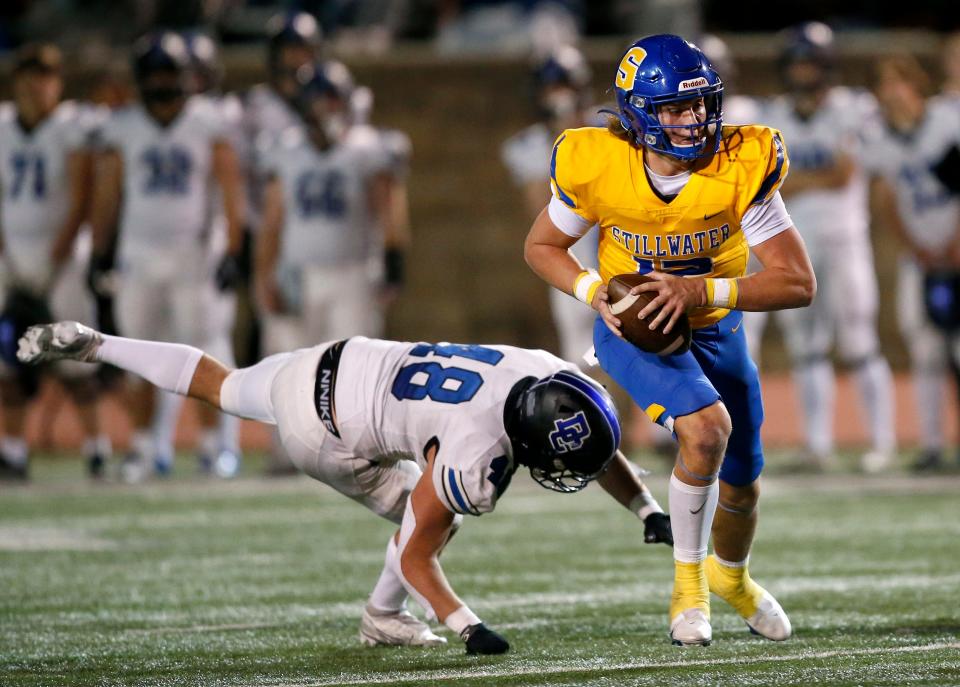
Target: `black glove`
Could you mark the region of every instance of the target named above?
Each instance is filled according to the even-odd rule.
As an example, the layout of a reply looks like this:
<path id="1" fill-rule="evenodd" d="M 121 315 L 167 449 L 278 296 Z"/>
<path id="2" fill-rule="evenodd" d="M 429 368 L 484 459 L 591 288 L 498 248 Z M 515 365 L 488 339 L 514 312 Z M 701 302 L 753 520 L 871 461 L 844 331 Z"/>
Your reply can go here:
<path id="1" fill-rule="evenodd" d="M 502 636 L 486 627 L 482 622 L 468 627 L 460 634 L 466 645 L 466 653 L 472 655 L 478 654 L 489 655 L 506 653 L 509 649 L 509 643 Z"/>
<path id="2" fill-rule="evenodd" d="M 217 268 L 215 275 L 215 282 L 218 290 L 223 291 L 235 288 L 239 285 L 242 279 L 242 272 L 239 259 L 237 256 L 230 254 L 225 254 L 221 260 Z"/>
<path id="3" fill-rule="evenodd" d="M 665 543 L 672 547 L 674 543 L 669 515 L 661 512 L 657 513 L 651 513 L 644 521 L 644 543 Z"/>

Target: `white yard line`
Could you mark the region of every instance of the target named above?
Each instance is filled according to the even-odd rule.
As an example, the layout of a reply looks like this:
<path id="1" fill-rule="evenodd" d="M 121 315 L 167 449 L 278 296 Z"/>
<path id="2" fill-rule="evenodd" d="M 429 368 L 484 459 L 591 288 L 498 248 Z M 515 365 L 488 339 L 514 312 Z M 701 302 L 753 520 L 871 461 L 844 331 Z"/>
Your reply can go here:
<path id="1" fill-rule="evenodd" d="M 960 648 L 960 642 L 943 642 L 922 645 L 859 649 L 842 649 L 801 653 L 786 655 L 768 655 L 753 657 L 740 657 L 663 661 L 642 661 L 606 664 L 602 661 L 579 661 L 575 663 L 501 670 L 479 668 L 475 669 L 465 668 L 454 672 L 438 671 L 407 672 L 384 675 L 369 674 L 365 676 L 345 674 L 339 678 L 307 683 L 298 683 L 296 687 L 324 687 L 402 683 L 423 684 L 481 678 L 504 678 L 550 674 L 609 673 L 614 671 L 647 669 L 652 670 L 698 666 L 713 667 L 720 665 L 750 665 L 768 663 L 785 663 L 813 659 L 843 658 L 878 655 L 921 653 Z M 287 687 L 281 683 L 272 687 Z"/>

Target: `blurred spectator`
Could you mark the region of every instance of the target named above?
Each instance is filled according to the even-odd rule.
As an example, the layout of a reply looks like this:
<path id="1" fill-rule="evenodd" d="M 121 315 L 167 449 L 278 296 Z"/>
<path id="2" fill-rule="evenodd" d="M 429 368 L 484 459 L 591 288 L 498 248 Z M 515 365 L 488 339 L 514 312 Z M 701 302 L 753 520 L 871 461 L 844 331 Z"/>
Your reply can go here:
<path id="1" fill-rule="evenodd" d="M 582 8 L 579 2 L 572 0 L 441 0 L 438 18 L 437 48 L 442 54 L 471 53 L 522 54 L 535 49 L 542 52 L 549 46 L 575 43 L 582 21 Z"/>

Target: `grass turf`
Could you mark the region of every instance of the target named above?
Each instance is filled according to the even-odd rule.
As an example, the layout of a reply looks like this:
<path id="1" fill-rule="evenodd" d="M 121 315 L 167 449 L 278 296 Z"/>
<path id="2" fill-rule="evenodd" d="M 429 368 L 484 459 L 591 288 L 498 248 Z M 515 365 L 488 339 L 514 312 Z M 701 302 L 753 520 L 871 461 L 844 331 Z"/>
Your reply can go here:
<path id="1" fill-rule="evenodd" d="M 39 462 L 33 487 L 0 489 L 0 685 L 430 685 L 960 685 L 960 497 L 960 478 L 865 477 L 768 478 L 752 571 L 778 598 L 792 617 L 796 637 L 780 645 L 750 636 L 740 618 L 718 601 L 713 605 L 714 646 L 680 650 L 669 645 L 665 628 L 672 569 L 668 548 L 641 544 L 642 526 L 595 487 L 575 496 L 553 495 L 519 475 L 494 514 L 468 521 L 446 553 L 445 567 L 456 589 L 483 618 L 512 641 L 512 652 L 504 657 L 467 657 L 456 637 L 442 649 L 364 648 L 356 637 L 360 609 L 378 574 L 391 525 L 308 478 L 267 481 L 251 476 L 229 483 L 181 479 L 138 487 L 87 484 L 74 477 L 82 470 L 76 462 Z M 650 481 L 665 502 L 663 477 Z"/>

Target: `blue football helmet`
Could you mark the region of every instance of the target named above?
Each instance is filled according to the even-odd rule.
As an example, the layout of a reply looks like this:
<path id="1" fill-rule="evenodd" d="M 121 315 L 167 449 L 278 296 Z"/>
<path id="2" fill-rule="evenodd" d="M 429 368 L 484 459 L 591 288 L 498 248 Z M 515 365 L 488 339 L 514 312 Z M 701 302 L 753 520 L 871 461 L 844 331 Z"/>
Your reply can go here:
<path id="1" fill-rule="evenodd" d="M 208 34 L 197 32 L 187 32 L 182 35 L 186 44 L 192 67 L 196 80 L 196 90 L 201 93 L 219 90 L 223 75 L 223 68 L 217 44 Z"/>
<path id="2" fill-rule="evenodd" d="M 566 86 L 576 90 L 580 90 L 588 87 L 591 79 L 591 70 L 583 54 L 576 47 L 569 45 L 564 45 L 552 51 L 535 65 L 534 72 L 534 80 L 537 91 L 553 86 Z"/>
<path id="3" fill-rule="evenodd" d="M 642 38 L 631 45 L 621 58 L 615 79 L 614 88 L 619 109 L 617 114 L 624 129 L 632 135 L 636 144 L 657 152 L 683 160 L 693 160 L 717 152 L 721 138 L 723 85 L 719 75 L 703 52 L 699 48 L 676 35 L 660 34 Z M 706 114 L 704 121 L 693 125 L 665 125 L 661 123 L 658 111 L 661 106 L 667 103 L 692 99 L 703 97 Z M 691 145 L 679 145 L 671 142 L 667 132 L 671 130 L 686 130 L 690 137 Z"/>
<path id="4" fill-rule="evenodd" d="M 541 379 L 526 378 L 517 383 L 511 391 L 504 408 L 504 427 L 511 441 L 515 462 L 528 467 L 534 480 L 546 488 L 565 493 L 579 491 L 603 473 L 615 455 L 620 443 L 621 433 L 619 417 L 612 399 L 605 389 L 592 379 L 573 372 L 562 371 Z"/>
<path id="5" fill-rule="evenodd" d="M 785 30 L 779 59 L 781 69 L 786 68 L 790 63 L 805 61 L 814 63 L 826 69 L 832 68 L 834 61 L 834 42 L 833 33 L 829 26 L 820 22 L 806 22 Z"/>

